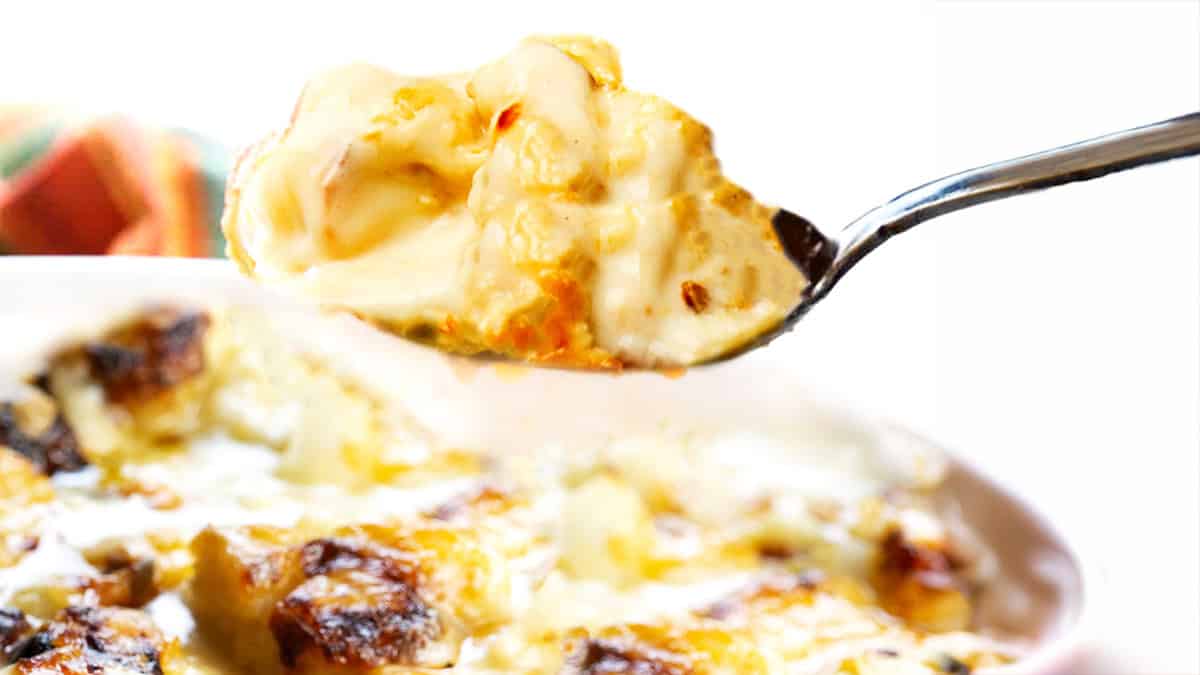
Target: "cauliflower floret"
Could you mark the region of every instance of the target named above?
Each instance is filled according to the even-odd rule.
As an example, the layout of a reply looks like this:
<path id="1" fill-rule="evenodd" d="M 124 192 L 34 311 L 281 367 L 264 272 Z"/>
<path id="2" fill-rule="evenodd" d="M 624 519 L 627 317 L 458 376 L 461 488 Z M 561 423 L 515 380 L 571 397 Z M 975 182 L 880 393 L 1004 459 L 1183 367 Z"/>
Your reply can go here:
<path id="1" fill-rule="evenodd" d="M 258 527 L 227 530 L 206 529 L 193 541 L 197 573 L 187 598 L 205 637 L 227 652 L 235 662 L 258 673 L 323 672 L 342 665 L 368 669 L 389 665 L 441 667 L 454 661 L 461 644 L 469 635 L 485 632 L 510 618 L 512 591 L 508 570 L 511 556 L 519 554 L 480 523 L 468 529 L 428 521 L 346 527 L 314 536 L 298 530 Z"/>
<path id="2" fill-rule="evenodd" d="M 615 49 L 605 42 L 585 37 L 545 37 L 526 40 L 506 56 L 467 75 L 405 78 L 373 65 L 346 66 L 317 76 L 305 89 L 286 129 L 249 149 L 231 176 L 223 225 L 231 256 L 246 274 L 335 307 L 348 309 L 400 334 L 460 353 L 492 352 L 523 359 L 586 367 L 683 365 L 711 358 L 741 345 L 780 322 L 807 282 L 785 255 L 771 224 L 772 211 L 721 175 L 708 128 L 665 100 L 625 89 Z"/>
<path id="3" fill-rule="evenodd" d="M 560 567 L 577 578 L 602 580 L 617 585 L 631 584 L 645 578 L 645 568 L 650 559 L 655 537 L 653 520 L 640 495 L 628 484 L 614 477 L 602 474 L 592 478 L 570 492 L 565 505 L 563 517 Z"/>

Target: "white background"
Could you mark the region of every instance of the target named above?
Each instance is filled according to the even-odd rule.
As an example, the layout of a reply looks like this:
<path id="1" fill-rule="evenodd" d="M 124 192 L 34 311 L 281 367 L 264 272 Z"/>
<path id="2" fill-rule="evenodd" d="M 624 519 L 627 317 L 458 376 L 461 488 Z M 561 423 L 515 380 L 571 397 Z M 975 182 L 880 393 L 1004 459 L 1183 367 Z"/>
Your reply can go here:
<path id="1" fill-rule="evenodd" d="M 952 171 L 1200 109 L 1200 2 L 1176 1 L 721 2 L 348 2 L 305 5 L 210 1 L 180 8 L 171 3 L 25 3 L 4 9 L 0 45 L 0 98 L 59 101 L 193 128 L 237 146 L 282 121 L 306 75 L 321 66 L 362 58 L 414 73 L 465 69 L 498 55 L 527 33 L 589 31 L 620 47 L 629 85 L 665 95 L 714 127 L 727 170 L 767 201 L 783 204 L 830 229 L 900 191 Z M 782 364 L 807 370 L 816 387 L 938 437 L 1022 489 L 1084 538 L 1109 580 L 1104 623 L 1090 673 L 1200 674 L 1200 543 L 1200 362 L 1200 161 L 1188 160 L 971 210 L 935 221 L 891 243 L 857 269 L 799 329 L 771 348 Z"/>

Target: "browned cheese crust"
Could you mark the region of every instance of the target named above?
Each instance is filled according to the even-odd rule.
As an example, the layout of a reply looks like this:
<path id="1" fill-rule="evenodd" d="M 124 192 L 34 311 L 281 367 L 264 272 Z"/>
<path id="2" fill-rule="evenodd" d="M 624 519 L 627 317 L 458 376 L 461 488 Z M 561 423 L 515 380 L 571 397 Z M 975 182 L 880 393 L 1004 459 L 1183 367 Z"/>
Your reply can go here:
<path id="1" fill-rule="evenodd" d="M 690 663 L 680 655 L 628 640 L 612 639 L 580 638 L 569 645 L 566 672 L 570 675 L 691 675 L 695 672 Z"/>
<path id="2" fill-rule="evenodd" d="M 884 609 L 920 629 L 938 632 L 967 629 L 970 616 L 970 603 L 965 585 L 958 575 L 961 566 L 950 552 L 941 548 L 910 541 L 899 530 L 891 530 L 880 544 L 874 573 L 871 580 Z"/>
<path id="3" fill-rule="evenodd" d="M 170 666 L 175 645 L 165 640 L 145 613 L 134 610 L 75 606 L 65 609 L 53 620 L 10 649 L 10 658 L 15 665 L 15 672 L 21 675 L 101 675 L 108 672 L 135 673 L 147 675 L 170 675 L 176 670 Z"/>
<path id="4" fill-rule="evenodd" d="M 30 408 L 40 407 L 42 402 L 0 402 L 0 446 L 8 447 L 27 459 L 44 475 L 51 475 L 60 471 L 74 471 L 87 464 L 74 434 L 62 416 L 47 402 L 51 409 L 49 419 L 41 422 L 30 417 L 46 416 L 44 411 L 33 412 Z"/>
<path id="5" fill-rule="evenodd" d="M 203 337 L 209 325 L 209 319 L 205 314 L 167 309 L 161 309 L 144 314 L 137 320 L 99 340 L 84 345 L 83 351 L 92 374 L 103 386 L 109 401 L 122 404 L 135 404 L 149 400 L 204 371 Z"/>
<path id="6" fill-rule="evenodd" d="M 280 651 L 280 659 L 287 668 L 294 668 L 301 659 L 323 660 L 340 665 L 367 667 L 388 664 L 414 664 L 418 650 L 443 633 L 437 612 L 418 595 L 419 571 L 412 560 L 397 550 L 342 538 L 324 538 L 308 542 L 299 549 L 300 565 L 306 580 L 276 605 L 268 621 Z"/>

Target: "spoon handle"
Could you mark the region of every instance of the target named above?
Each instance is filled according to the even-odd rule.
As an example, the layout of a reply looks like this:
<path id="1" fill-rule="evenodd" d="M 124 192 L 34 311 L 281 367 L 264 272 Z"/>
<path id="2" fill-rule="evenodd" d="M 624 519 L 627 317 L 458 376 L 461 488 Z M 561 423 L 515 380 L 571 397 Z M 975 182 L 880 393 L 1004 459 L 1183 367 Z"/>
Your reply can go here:
<path id="1" fill-rule="evenodd" d="M 849 225 L 837 236 L 838 250 L 829 273 L 829 286 L 864 256 L 889 238 L 932 218 L 978 204 L 1073 182 L 1087 180 L 1147 164 L 1200 154 L 1200 111 L 1160 122 L 1110 134 L 1046 151 L 972 169 L 936 180 L 904 193 L 867 213 Z"/>

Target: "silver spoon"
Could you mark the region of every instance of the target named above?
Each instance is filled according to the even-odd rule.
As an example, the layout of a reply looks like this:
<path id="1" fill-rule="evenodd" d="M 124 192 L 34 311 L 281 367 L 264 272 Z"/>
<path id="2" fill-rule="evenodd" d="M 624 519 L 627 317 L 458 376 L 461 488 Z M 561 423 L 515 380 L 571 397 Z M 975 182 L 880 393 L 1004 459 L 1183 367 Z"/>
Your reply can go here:
<path id="1" fill-rule="evenodd" d="M 830 291 L 848 270 L 888 239 L 930 219 L 971 206 L 1078 181 L 1088 180 L 1139 166 L 1200 154 L 1200 112 L 969 170 L 930 182 L 900 195 L 858 218 L 836 234 L 826 235 L 806 219 L 780 208 L 772 222 L 785 251 L 810 282 L 796 305 L 778 327 L 745 346 L 716 359 L 723 360 L 765 344 L 789 329 Z"/>

